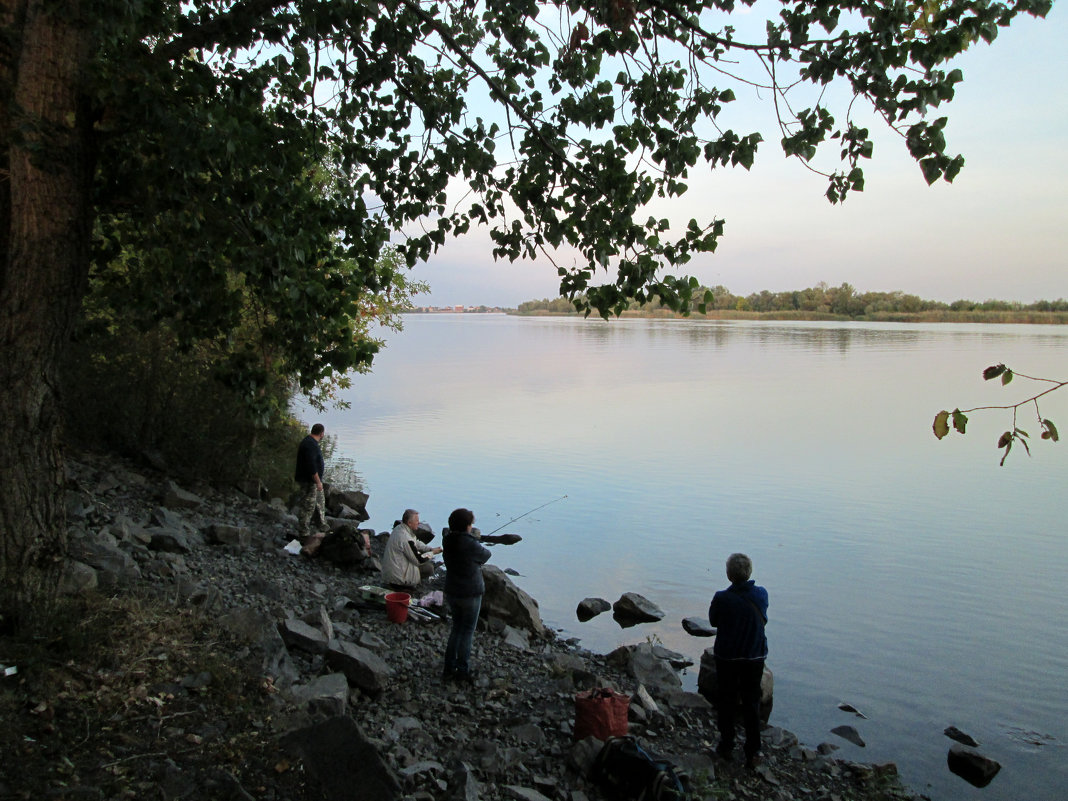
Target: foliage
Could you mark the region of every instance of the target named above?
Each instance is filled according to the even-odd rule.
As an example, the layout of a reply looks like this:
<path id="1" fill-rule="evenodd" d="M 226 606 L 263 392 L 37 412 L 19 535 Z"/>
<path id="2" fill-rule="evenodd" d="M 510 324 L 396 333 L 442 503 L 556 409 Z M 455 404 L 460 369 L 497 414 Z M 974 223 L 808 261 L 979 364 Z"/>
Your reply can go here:
<path id="1" fill-rule="evenodd" d="M 289 415 L 290 398 L 300 376 L 286 374 L 287 364 L 272 342 L 274 318 L 265 300 L 248 283 L 230 297 L 239 316 L 235 330 L 197 336 L 182 311 L 144 303 L 147 297 L 173 295 L 181 288 L 167 285 L 168 274 L 153 272 L 141 253 L 124 250 L 116 259 L 93 270 L 78 327 L 63 369 L 64 415 L 69 438 L 75 445 L 161 458 L 175 474 L 223 482 L 256 476 L 279 495 L 286 495 L 292 484 L 292 454 L 304 431 Z M 387 247 L 379 258 L 381 273 L 393 276 L 384 291 L 362 294 L 344 324 L 356 346 L 376 350 L 381 344 L 374 327 L 401 329 L 400 312 L 408 306 L 413 292 L 425 291 L 424 284 L 409 281 L 395 250 Z M 349 376 L 331 373 L 305 391 L 313 406 L 321 409 L 349 384 Z M 243 277 L 231 269 L 231 284 L 243 283 Z M 338 269 L 352 269 L 339 262 Z"/>
<path id="2" fill-rule="evenodd" d="M 863 187 L 863 161 L 874 153 L 869 131 L 854 121 L 862 105 L 899 135 L 929 181 L 954 179 L 964 158 L 946 153 L 945 118 L 929 114 L 951 98 L 962 73 L 940 67 L 977 41 L 989 41 L 1020 12 L 1045 15 L 1049 1 L 878 4 L 805 0 L 785 4 L 749 42 L 730 24 L 740 9 L 721 2 L 447 2 L 283 3 L 279 2 L 165 1 L 114 4 L 98 21 L 97 102 L 101 147 L 98 201 L 104 211 L 104 238 L 134 245 L 150 273 L 174 278 L 142 301 L 169 311 L 197 336 L 230 331 L 242 305 L 235 296 L 251 288 L 271 320 L 264 337 L 305 389 L 328 374 L 368 362 L 372 352 L 353 345 L 346 322 L 362 288 L 379 291 L 396 273 L 376 258 L 392 231 L 409 232 L 399 249 L 408 264 L 427 257 L 451 235 L 488 223 L 498 258 L 516 259 L 565 248 L 580 255 L 575 267 L 558 266 L 562 295 L 604 315 L 656 298 L 674 310 L 704 305 L 695 282 L 661 274 L 684 266 L 694 253 L 715 250 L 723 220 L 692 220 L 681 233 L 643 211 L 654 198 L 681 195 L 694 168 L 751 167 L 765 134 L 736 132 L 722 121 L 738 92 L 755 85 L 774 102 L 781 150 L 817 171 L 817 152 L 830 149 L 841 168 L 823 171 L 832 203 Z M 260 353 L 245 353 L 253 386 Z M 463 202 L 453 203 L 456 177 L 467 184 Z M 600 269 L 616 272 L 608 283 L 593 285 Z"/>
<path id="3" fill-rule="evenodd" d="M 703 313 L 732 310 L 765 313 L 773 312 L 812 313 L 847 319 L 869 319 L 899 314 L 908 315 L 929 312 L 947 312 L 947 319 L 954 319 L 971 312 L 1033 312 L 1045 315 L 1068 312 L 1068 299 L 1044 300 L 1029 304 L 992 300 L 981 302 L 958 300 L 950 304 L 926 299 L 899 291 L 887 292 L 859 292 L 847 282 L 835 288 L 822 282 L 813 287 L 773 293 L 765 290 L 738 297 L 722 286 L 708 288 L 700 285 L 694 294 L 698 297 L 710 297 Z M 563 298 L 526 301 L 517 307 L 519 313 L 543 312 L 561 314 L 575 311 L 575 305 Z M 636 302 L 629 303 L 628 310 L 647 314 L 671 309 L 658 296 L 640 304 Z M 697 312 L 699 304 L 695 299 L 688 311 Z"/>
<path id="4" fill-rule="evenodd" d="M 244 398 L 220 379 L 208 348 L 181 350 L 169 329 L 162 325 L 138 335 L 123 327 L 82 336 L 72 344 L 63 368 L 65 435 L 68 443 L 80 448 L 98 449 L 160 461 L 177 476 L 226 483 L 253 476 L 263 480 L 276 494 L 287 495 L 292 485 L 292 460 L 298 440 L 306 433 L 282 411 L 273 416 L 267 425 L 251 416 Z M 270 404 L 284 411 L 288 399 L 286 387 L 276 383 Z"/>
<path id="5" fill-rule="evenodd" d="M 0 464 L 5 491 L 0 507 L 0 605 L 33 610 L 35 590 L 51 581 L 50 554 L 63 550 L 63 523 L 56 369 L 89 280 L 114 281 L 128 325 L 142 332 L 161 322 L 181 352 L 220 347 L 220 376 L 260 417 L 269 416 L 275 378 L 286 377 L 305 393 L 372 360 L 376 345 L 353 329 L 364 299 L 393 285 L 398 266 L 379 257 L 393 236 L 406 266 L 427 258 L 450 236 L 489 225 L 495 257 L 513 260 L 563 252 L 575 263 L 557 265 L 561 294 L 606 317 L 656 297 L 672 309 L 705 308 L 714 295 L 696 296 L 697 280 L 678 276 L 695 253 L 713 252 L 725 226 L 721 219 L 691 220 L 681 229 L 650 213 L 652 203 L 684 194 L 692 170 L 752 166 L 765 135 L 730 128 L 726 111 L 742 91 L 754 89 L 774 107 L 780 149 L 826 177 L 832 203 L 863 187 L 863 161 L 874 154 L 866 120 L 873 117 L 899 136 L 929 182 L 954 179 L 964 159 L 947 151 L 941 107 L 964 76 L 948 62 L 978 41 L 989 42 L 1021 12 L 1044 17 L 1052 0 L 869 3 L 852 0 L 785 0 L 749 38 L 749 0 L 538 0 L 355 0 L 17 0 L 0 5 L 0 253 L 0 422 L 6 439 L 32 438 Z"/>
<path id="6" fill-rule="evenodd" d="M 976 411 L 995 409 L 1012 410 L 1012 427 L 1001 434 L 997 442 L 998 449 L 1005 449 L 999 464 L 1003 466 L 1014 444 L 1019 443 L 1030 456 L 1029 433 L 1018 426 L 1017 414 L 1021 407 L 1033 405 L 1042 440 L 1054 442 L 1059 441 L 1059 432 L 1053 421 L 1043 416 L 1038 403 L 1039 399 L 1066 386 L 1068 382 L 1030 376 L 1015 372 L 1002 363 L 985 368 L 983 372 L 984 380 L 1000 379 L 1002 386 L 1006 386 L 1016 377 L 1028 380 L 1053 385 L 1015 404 L 999 406 L 985 406 L 962 410 L 958 408 L 951 412 L 943 410 L 936 414 L 932 427 L 935 437 L 940 440 L 947 436 L 952 425 L 953 430 L 965 435 L 968 421 L 967 414 Z"/>

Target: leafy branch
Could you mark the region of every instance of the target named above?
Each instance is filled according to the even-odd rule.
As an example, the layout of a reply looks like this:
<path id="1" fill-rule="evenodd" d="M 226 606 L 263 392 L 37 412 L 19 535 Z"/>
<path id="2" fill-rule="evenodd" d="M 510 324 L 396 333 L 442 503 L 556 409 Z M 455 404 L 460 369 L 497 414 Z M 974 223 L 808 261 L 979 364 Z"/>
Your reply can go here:
<path id="1" fill-rule="evenodd" d="M 951 412 L 943 410 L 936 414 L 932 427 L 934 435 L 940 440 L 949 433 L 950 426 L 960 434 L 965 434 L 968 420 L 967 414 L 976 411 L 1000 409 L 1012 411 L 1012 427 L 1001 434 L 997 442 L 998 449 L 1005 449 L 999 465 L 1003 466 L 1015 442 L 1019 442 L 1030 457 L 1030 448 L 1028 443 L 1029 433 L 1018 426 L 1018 414 L 1022 407 L 1033 404 L 1038 423 L 1042 430 L 1041 439 L 1055 442 L 1059 441 L 1059 433 L 1053 421 L 1043 417 L 1038 403 L 1039 399 L 1068 385 L 1068 381 L 1060 381 L 1017 373 L 1001 363 L 986 368 L 983 372 L 983 378 L 988 381 L 1000 378 L 1002 386 L 1008 385 L 1015 377 L 1032 381 L 1051 384 L 1048 388 L 1012 405 L 974 407 L 966 410 L 955 409 Z"/>

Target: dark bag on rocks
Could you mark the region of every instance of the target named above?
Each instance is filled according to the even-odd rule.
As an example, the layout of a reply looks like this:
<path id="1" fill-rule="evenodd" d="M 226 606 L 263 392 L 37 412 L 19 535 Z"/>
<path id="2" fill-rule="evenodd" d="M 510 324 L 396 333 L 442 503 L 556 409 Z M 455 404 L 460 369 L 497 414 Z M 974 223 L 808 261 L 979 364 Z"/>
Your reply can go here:
<path id="1" fill-rule="evenodd" d="M 575 719 L 573 739 L 577 742 L 591 735 L 601 740 L 606 740 L 611 737 L 626 735 L 628 731 L 628 714 L 630 697 L 607 688 L 595 688 L 590 690 L 578 693 L 575 697 Z"/>
<path id="2" fill-rule="evenodd" d="M 365 547 L 365 541 L 362 533 L 354 527 L 347 525 L 326 533 L 317 552 L 319 556 L 333 563 L 340 565 L 350 565 L 362 562 L 366 558 Z"/>
<path id="3" fill-rule="evenodd" d="M 688 797 L 686 787 L 688 778 L 684 770 L 644 748 L 633 736 L 608 738 L 595 760 L 593 768 L 593 778 L 609 798 L 619 801 L 682 801 Z"/>

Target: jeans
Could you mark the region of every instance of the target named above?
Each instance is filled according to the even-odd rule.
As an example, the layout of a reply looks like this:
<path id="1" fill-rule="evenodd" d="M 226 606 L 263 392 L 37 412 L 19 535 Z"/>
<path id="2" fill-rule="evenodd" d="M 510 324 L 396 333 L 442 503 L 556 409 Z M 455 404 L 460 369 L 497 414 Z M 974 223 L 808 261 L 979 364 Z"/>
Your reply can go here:
<path id="1" fill-rule="evenodd" d="M 452 617 L 452 625 L 445 653 L 444 670 L 446 674 L 470 674 L 469 662 L 473 638 L 479 615 L 482 599 L 481 595 L 461 598 L 446 595 L 445 599 Z"/>
<path id="2" fill-rule="evenodd" d="M 736 714 L 740 703 L 745 733 L 744 751 L 747 757 L 752 757 L 760 752 L 760 729 L 759 710 L 764 660 L 728 660 L 716 659 L 716 675 L 718 726 L 721 738 L 720 747 L 728 753 L 733 746 L 735 737 Z"/>

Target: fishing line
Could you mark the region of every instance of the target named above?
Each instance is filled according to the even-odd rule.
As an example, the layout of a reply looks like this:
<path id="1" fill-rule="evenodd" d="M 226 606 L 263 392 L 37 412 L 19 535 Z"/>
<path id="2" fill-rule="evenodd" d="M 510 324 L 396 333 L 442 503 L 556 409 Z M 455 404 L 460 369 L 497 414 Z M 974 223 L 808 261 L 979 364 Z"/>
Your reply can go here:
<path id="1" fill-rule="evenodd" d="M 565 499 L 569 496 L 565 494 L 565 495 L 554 499 L 532 509 L 508 521 L 492 531 L 487 535 L 482 536 L 488 536 L 493 534 L 514 522 L 532 513 L 548 506 L 561 500 Z"/>

